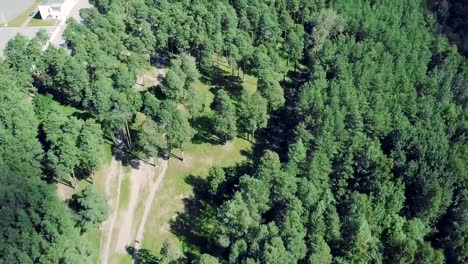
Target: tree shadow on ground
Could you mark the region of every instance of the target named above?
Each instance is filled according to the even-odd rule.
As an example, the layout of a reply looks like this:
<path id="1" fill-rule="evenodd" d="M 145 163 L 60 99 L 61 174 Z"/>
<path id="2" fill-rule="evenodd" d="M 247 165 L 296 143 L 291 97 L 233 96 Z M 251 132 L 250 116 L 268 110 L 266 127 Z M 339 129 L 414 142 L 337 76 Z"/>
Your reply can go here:
<path id="1" fill-rule="evenodd" d="M 184 207 L 185 211 L 177 213 L 176 218 L 170 222 L 171 232 L 177 236 L 184 243 L 184 253 L 189 259 L 198 253 L 208 253 L 215 254 L 223 251 L 217 244 L 215 238 L 217 210 L 209 201 L 202 199 L 199 196 L 195 195 L 188 198 L 183 198 Z"/>
<path id="2" fill-rule="evenodd" d="M 275 152 L 279 155 L 281 160 L 284 161 L 287 159 L 287 148 L 290 141 L 294 134 L 292 128 L 296 127 L 292 122 L 291 118 L 289 114 L 283 110 L 281 110 L 274 113 L 270 114 L 270 118 L 267 127 L 258 131 L 255 137 L 256 141 L 252 148 L 251 156 L 253 159 L 260 158 L 266 150 L 270 150 Z"/>
<path id="3" fill-rule="evenodd" d="M 213 93 L 215 94 L 218 89 L 224 89 L 234 99 L 239 99 L 242 91 L 243 90 L 242 81 L 241 77 L 233 75 L 232 74 L 221 69 L 217 67 L 213 67 L 209 71 L 201 72 L 203 73 L 200 80 L 203 84 L 210 86 Z"/>
<path id="4" fill-rule="evenodd" d="M 191 123 L 191 127 L 195 129 L 196 133 L 192 139 L 192 143 L 197 144 L 208 143 L 214 145 L 222 144 L 222 143 L 219 139 L 219 138 L 214 135 L 213 126 L 211 118 L 207 116 L 202 116 L 190 121 Z"/>
<path id="5" fill-rule="evenodd" d="M 250 173 L 252 169 L 252 164 L 247 161 L 238 163 L 234 166 L 224 168 L 226 179 L 224 183 L 220 184 L 216 194 L 209 193 L 209 180 L 200 176 L 190 175 L 185 178 L 185 182 L 191 185 L 193 189 L 193 195 L 187 198 L 183 199 L 184 206 L 184 210 L 176 215 L 176 218 L 170 222 L 171 232 L 179 238 L 183 242 L 184 248 L 184 253 L 189 261 L 199 254 L 208 253 L 214 256 L 222 256 L 225 252 L 225 248 L 223 248 L 216 242 L 217 236 L 218 210 L 225 201 L 231 199 L 237 188 L 240 176 Z"/>
<path id="6" fill-rule="evenodd" d="M 123 166 L 130 166 L 134 169 L 139 169 L 141 164 L 140 165 L 141 160 L 140 158 L 136 156 L 134 152 L 130 151 L 128 147 L 124 142 L 124 140 L 119 140 L 113 144 L 112 149 L 112 155 L 117 161 L 121 161 Z"/>
<path id="7" fill-rule="evenodd" d="M 140 264 L 157 264 L 161 263 L 161 262 L 160 258 L 156 256 L 150 251 L 146 249 L 138 249 L 138 251 L 135 247 L 131 246 L 127 246 L 126 249 L 127 253 L 135 259 L 136 258 L 139 260 L 134 262 Z"/>
<path id="8" fill-rule="evenodd" d="M 277 152 L 283 162 L 287 161 L 288 156 L 288 146 L 295 137 L 295 132 L 294 130 L 303 119 L 303 117 L 296 115 L 294 108 L 295 102 L 297 102 L 300 92 L 300 87 L 307 81 L 307 74 L 299 70 L 295 72 L 291 71 L 287 73 L 287 79 L 281 81 L 281 86 L 283 87 L 285 100 L 285 105 L 280 109 L 271 113 L 270 116 L 267 127 L 259 130 L 255 136 L 256 141 L 252 149 L 252 158 L 258 158 L 262 156 L 266 149 Z"/>

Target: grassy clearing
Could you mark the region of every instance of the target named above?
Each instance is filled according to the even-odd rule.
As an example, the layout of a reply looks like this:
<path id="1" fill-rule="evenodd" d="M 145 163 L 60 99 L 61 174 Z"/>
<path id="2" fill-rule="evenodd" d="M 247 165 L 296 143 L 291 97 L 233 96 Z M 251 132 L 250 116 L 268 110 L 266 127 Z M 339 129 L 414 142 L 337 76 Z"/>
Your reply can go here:
<path id="1" fill-rule="evenodd" d="M 241 139 L 237 139 L 225 145 L 193 144 L 188 146 L 185 151 L 185 161 L 182 162 L 176 159 L 171 159 L 169 165 L 166 176 L 159 190 L 152 207 L 150 217 L 146 225 L 143 243 L 143 248 L 150 250 L 154 253 L 158 252 L 166 239 L 177 248 L 181 249 L 183 245 L 176 236 L 171 233 L 170 226 L 170 221 L 175 218 L 176 214 L 184 209 L 183 199 L 189 197 L 192 193 L 192 186 L 185 181 L 189 175 L 205 177 L 207 176 L 209 168 L 213 166 L 230 166 L 246 158 L 242 155 L 242 151 L 249 150 L 250 143 Z M 174 153 L 180 157 L 180 153 Z"/>
<path id="2" fill-rule="evenodd" d="M 22 13 L 13 19 L 8 22 L 7 23 L 7 27 L 20 27 L 28 18 L 30 13 L 37 10 L 38 4 L 39 6 L 39 0 L 36 1 L 36 2 L 29 7 Z M 2 27 L 5 25 L 1 25 Z"/>

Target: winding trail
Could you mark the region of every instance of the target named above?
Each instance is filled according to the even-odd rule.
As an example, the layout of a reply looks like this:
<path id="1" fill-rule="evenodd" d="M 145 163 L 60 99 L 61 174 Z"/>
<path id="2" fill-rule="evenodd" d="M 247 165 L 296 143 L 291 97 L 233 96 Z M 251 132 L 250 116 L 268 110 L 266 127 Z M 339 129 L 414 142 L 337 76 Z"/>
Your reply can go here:
<path id="1" fill-rule="evenodd" d="M 141 248 L 141 244 L 143 237 L 144 228 L 152 206 L 156 192 L 157 192 L 164 177 L 165 177 L 168 165 L 168 160 L 162 160 L 159 167 L 159 174 L 157 180 L 152 184 L 150 188 L 151 188 L 150 193 L 146 200 L 144 212 L 140 225 L 138 229 L 135 241 L 135 253 Z M 134 254 L 133 261 L 134 264 L 138 264 L 138 254 Z"/>
<path id="2" fill-rule="evenodd" d="M 123 178 L 122 167 L 121 163 L 114 158 L 112 158 L 112 161 L 109 167 L 109 171 L 107 175 L 105 186 L 106 186 L 106 193 L 109 197 L 113 197 L 112 193 L 112 189 L 113 181 L 117 180 L 117 192 L 115 200 L 109 199 L 109 203 L 113 211 L 109 219 L 103 223 L 103 232 L 102 241 L 101 245 L 105 245 L 104 246 L 101 251 L 101 261 L 103 264 L 107 264 L 109 260 L 109 252 L 112 240 L 112 236 L 115 223 L 118 213 L 120 198 L 121 185 Z"/>

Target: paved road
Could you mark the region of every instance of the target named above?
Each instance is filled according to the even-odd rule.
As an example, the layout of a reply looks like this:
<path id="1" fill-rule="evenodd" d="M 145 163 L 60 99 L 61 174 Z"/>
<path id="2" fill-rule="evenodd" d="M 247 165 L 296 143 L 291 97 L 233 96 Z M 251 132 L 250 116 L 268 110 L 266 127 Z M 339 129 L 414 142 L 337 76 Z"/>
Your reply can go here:
<path id="1" fill-rule="evenodd" d="M 4 24 L 20 15 L 21 14 L 28 8 L 32 6 L 35 2 L 35 0 L 0 0 L 0 24 Z"/>

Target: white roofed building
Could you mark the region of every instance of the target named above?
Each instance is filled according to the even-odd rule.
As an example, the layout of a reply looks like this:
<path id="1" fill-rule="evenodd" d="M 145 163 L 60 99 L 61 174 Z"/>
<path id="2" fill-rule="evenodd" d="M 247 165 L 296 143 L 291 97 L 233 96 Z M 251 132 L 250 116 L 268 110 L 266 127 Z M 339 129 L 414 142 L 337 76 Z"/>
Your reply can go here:
<path id="1" fill-rule="evenodd" d="M 52 19 L 57 20 L 61 20 L 67 17 L 67 16 L 73 8 L 75 4 L 75 0 L 41 0 L 41 1 L 38 7 L 41 17 L 44 20 Z"/>

